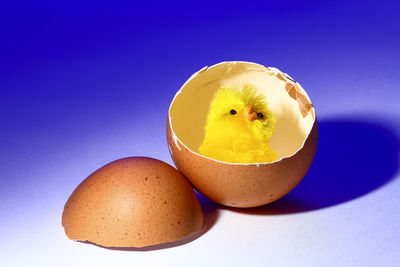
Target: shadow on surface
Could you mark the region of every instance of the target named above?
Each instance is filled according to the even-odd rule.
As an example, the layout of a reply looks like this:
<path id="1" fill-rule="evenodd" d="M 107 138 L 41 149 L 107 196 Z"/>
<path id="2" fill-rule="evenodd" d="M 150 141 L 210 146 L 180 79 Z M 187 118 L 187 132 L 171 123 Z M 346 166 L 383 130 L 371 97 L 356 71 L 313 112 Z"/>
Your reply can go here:
<path id="1" fill-rule="evenodd" d="M 191 242 L 202 236 L 204 234 L 208 232 L 215 224 L 218 219 L 219 213 L 217 208 L 219 205 L 206 198 L 200 194 L 197 194 L 203 210 L 204 216 L 204 225 L 202 230 L 187 237 L 176 241 L 160 244 L 140 248 L 132 247 L 106 247 L 87 241 L 79 241 L 79 242 L 92 245 L 103 248 L 111 250 L 128 251 L 151 251 L 165 249 L 174 247 L 186 244 Z"/>
<path id="2" fill-rule="evenodd" d="M 399 167 L 399 141 L 388 127 L 377 121 L 369 121 L 358 119 L 336 119 L 334 120 L 322 120 L 318 122 L 319 135 L 317 151 L 312 165 L 308 173 L 300 184 L 285 197 L 273 203 L 261 207 L 248 209 L 227 208 L 233 211 L 250 214 L 286 214 L 316 210 L 340 204 L 360 197 L 388 183 L 395 177 Z"/>

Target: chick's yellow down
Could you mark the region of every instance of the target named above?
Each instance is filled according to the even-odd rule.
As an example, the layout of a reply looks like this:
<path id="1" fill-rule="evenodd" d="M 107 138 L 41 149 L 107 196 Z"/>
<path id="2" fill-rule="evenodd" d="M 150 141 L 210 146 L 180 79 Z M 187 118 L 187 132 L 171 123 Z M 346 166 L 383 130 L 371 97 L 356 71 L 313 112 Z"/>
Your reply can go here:
<path id="1" fill-rule="evenodd" d="M 234 87 L 223 87 L 219 88 L 211 102 L 205 128 L 205 136 L 203 141 L 199 148 L 199 153 L 208 157 L 225 162 L 234 163 L 262 163 L 271 162 L 277 160 L 277 153 L 270 148 L 269 141 L 274 129 L 275 119 L 272 113 L 268 108 L 268 105 L 264 96 L 258 93 L 256 87 L 250 84 L 245 84 L 241 89 Z"/>

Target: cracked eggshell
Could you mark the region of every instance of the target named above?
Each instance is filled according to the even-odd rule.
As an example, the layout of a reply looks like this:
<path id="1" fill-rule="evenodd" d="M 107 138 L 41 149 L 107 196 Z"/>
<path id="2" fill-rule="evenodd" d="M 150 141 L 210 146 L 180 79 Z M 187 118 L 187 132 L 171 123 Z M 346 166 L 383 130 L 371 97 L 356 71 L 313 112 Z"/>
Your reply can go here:
<path id="1" fill-rule="evenodd" d="M 234 207 L 256 207 L 272 202 L 282 197 L 292 190 L 302 179 L 308 170 L 313 160 L 317 144 L 317 124 L 315 111 L 307 94 L 301 86 L 288 75 L 275 68 L 269 68 L 255 63 L 245 62 L 223 62 L 212 66 L 203 68 L 193 75 L 176 94 L 169 108 L 167 124 L 167 140 L 170 152 L 176 166 L 203 195 L 221 204 Z M 240 86 L 246 83 L 252 83 L 265 95 L 271 110 L 275 115 L 276 123 L 270 146 L 278 153 L 278 160 L 270 163 L 253 163 L 249 164 L 227 163 L 203 156 L 198 153 L 198 149 L 204 137 L 204 128 L 210 104 L 215 93 L 221 86 Z"/>
<path id="2" fill-rule="evenodd" d="M 62 216 L 62 224 L 66 234 L 71 240 L 88 241 L 106 247 L 143 247 L 178 240 L 201 230 L 203 226 L 203 213 L 197 197 L 190 184 L 181 173 L 171 166 L 161 161 L 155 159 L 142 157 L 130 157 L 111 162 L 93 173 L 78 186 L 66 202 Z"/>

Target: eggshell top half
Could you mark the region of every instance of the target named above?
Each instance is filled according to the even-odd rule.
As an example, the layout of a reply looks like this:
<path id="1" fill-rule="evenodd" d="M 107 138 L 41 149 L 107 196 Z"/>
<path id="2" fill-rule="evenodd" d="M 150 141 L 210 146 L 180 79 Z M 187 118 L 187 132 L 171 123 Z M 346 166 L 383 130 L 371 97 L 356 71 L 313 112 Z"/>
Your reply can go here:
<path id="1" fill-rule="evenodd" d="M 177 167 L 191 182 L 200 192 L 216 202 L 233 207 L 251 207 L 263 205 L 278 199 L 285 195 L 299 183 L 306 173 L 312 162 L 317 144 L 317 127 L 315 111 L 308 96 L 302 87 L 288 75 L 275 68 L 268 68 L 255 63 L 236 62 L 224 62 L 202 69 L 190 77 L 174 97 L 169 109 L 167 125 L 167 140 L 171 155 Z M 222 86 L 240 86 L 246 83 L 252 83 L 265 95 L 270 108 L 276 119 L 275 129 L 270 141 L 272 149 L 276 151 L 279 157 L 278 161 L 270 163 L 254 163 L 246 164 L 221 162 L 198 154 L 198 149 L 204 137 L 204 128 L 210 104 L 216 91 Z"/>
<path id="2" fill-rule="evenodd" d="M 159 160 L 141 157 L 131 157 L 122 159 L 109 163 L 93 173 L 80 184 L 72 194 L 65 205 L 62 220 L 66 235 L 72 240 L 85 240 L 107 247 L 143 247 L 178 240 L 201 230 L 203 226 L 203 214 L 198 200 L 190 184 L 183 175 L 171 166 Z"/>

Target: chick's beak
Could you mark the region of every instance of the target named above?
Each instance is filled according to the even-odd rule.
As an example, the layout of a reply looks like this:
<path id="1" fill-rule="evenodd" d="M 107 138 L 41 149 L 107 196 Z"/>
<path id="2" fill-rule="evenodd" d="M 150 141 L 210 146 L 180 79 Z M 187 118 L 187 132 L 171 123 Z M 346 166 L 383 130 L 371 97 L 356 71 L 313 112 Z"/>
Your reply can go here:
<path id="1" fill-rule="evenodd" d="M 248 104 L 250 105 L 247 105 L 246 110 L 247 119 L 250 121 L 252 121 L 256 119 L 256 111 L 255 113 L 252 109 L 253 105 L 252 104 Z"/>

